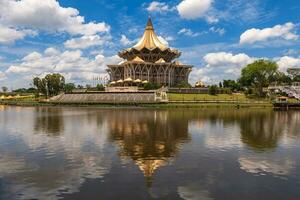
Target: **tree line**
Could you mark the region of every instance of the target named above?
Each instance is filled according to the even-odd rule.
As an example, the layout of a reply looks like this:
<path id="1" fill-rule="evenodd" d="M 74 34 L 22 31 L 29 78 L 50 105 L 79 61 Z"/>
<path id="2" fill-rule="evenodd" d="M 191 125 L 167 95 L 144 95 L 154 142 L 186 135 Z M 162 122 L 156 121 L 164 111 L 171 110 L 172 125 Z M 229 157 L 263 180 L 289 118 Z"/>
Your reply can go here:
<path id="1" fill-rule="evenodd" d="M 242 69 L 240 77 L 236 80 L 224 80 L 217 85 L 213 85 L 209 86 L 209 94 L 216 94 L 221 91 L 223 93 L 239 92 L 243 92 L 247 94 L 253 94 L 262 97 L 266 95 L 263 88 L 267 87 L 272 83 L 291 85 L 293 81 L 294 82 L 300 82 L 300 73 L 290 73 L 286 74 L 279 71 L 277 63 L 272 61 L 268 60 L 261 59 L 249 64 Z M 44 78 L 36 77 L 33 78 L 33 82 L 34 88 L 27 88 L 29 89 L 21 88 L 12 92 L 21 93 L 36 93 L 37 95 L 41 94 L 47 97 L 57 95 L 61 92 L 72 92 L 76 88 L 83 88 L 95 90 L 100 91 L 104 91 L 104 85 L 100 84 L 93 88 L 89 85 L 83 86 L 79 85 L 77 86 L 73 83 L 65 83 L 65 79 L 62 75 L 57 73 L 47 74 Z M 144 89 L 148 90 L 151 89 L 156 89 L 162 86 L 161 85 L 149 83 L 144 85 Z M 175 87 L 185 88 L 192 87 L 189 83 L 185 82 L 181 82 Z M 3 93 L 8 91 L 7 87 L 3 86 L 2 89 Z"/>

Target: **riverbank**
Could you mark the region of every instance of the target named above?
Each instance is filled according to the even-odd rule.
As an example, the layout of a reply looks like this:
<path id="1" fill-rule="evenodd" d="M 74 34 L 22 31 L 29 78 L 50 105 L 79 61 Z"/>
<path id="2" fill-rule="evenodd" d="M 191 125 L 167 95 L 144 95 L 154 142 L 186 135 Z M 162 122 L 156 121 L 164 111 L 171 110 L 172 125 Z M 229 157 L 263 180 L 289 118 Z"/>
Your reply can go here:
<path id="1" fill-rule="evenodd" d="M 241 103 L 235 102 L 175 102 L 156 104 L 139 104 L 135 103 L 129 104 L 110 104 L 88 103 L 60 103 L 48 102 L 26 101 L 0 101 L 0 105 L 24 106 L 59 106 L 82 107 L 134 107 L 157 108 L 211 108 L 209 107 L 216 108 L 231 108 L 229 107 L 236 108 L 268 108 L 273 107 L 273 103 L 247 103 L 239 102 Z"/>
<path id="2" fill-rule="evenodd" d="M 170 108 L 208 108 L 213 107 L 222 108 L 222 107 L 226 108 L 230 107 L 239 108 L 259 107 L 257 108 L 273 107 L 273 104 L 267 99 L 250 98 L 243 94 L 221 94 L 217 95 L 199 94 L 190 94 L 168 93 L 169 103 L 134 103 L 118 104 L 110 103 L 112 104 L 102 103 L 96 103 L 86 102 L 72 103 L 48 102 L 44 100 L 32 98 L 24 99 L 16 99 L 4 100 L 0 101 L 0 104 L 4 105 L 27 106 L 64 106 L 87 107 L 137 107 Z"/>

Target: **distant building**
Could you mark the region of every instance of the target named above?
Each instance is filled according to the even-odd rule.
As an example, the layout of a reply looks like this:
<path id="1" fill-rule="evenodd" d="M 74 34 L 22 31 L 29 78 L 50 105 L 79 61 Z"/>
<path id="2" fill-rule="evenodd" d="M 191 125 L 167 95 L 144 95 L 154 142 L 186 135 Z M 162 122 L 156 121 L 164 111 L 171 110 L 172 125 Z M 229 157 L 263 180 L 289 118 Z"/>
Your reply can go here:
<path id="1" fill-rule="evenodd" d="M 139 42 L 131 48 L 121 51 L 118 55 L 122 58 L 126 60 L 118 65 L 108 65 L 108 72 L 110 76 L 110 81 L 113 83 L 122 82 L 120 81 L 131 79 L 134 81 L 139 80 L 143 82 L 155 83 L 167 86 L 175 86 L 182 82 L 188 82 L 188 78 L 190 73 L 192 69 L 192 65 L 186 65 L 182 64 L 178 61 L 175 61 L 176 58 L 180 57 L 181 53 L 177 50 L 169 48 L 159 40 L 158 36 L 155 34 L 152 22 L 150 18 L 149 18 L 144 34 Z"/>

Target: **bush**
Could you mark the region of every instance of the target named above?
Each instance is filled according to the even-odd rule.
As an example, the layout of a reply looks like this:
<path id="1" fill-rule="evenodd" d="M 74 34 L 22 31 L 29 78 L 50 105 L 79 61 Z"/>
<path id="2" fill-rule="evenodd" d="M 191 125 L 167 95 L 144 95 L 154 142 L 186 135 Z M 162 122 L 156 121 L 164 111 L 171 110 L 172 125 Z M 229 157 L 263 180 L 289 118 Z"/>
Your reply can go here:
<path id="1" fill-rule="evenodd" d="M 209 94 L 212 95 L 216 95 L 218 93 L 218 89 L 217 85 L 213 85 L 209 87 Z"/>
<path id="2" fill-rule="evenodd" d="M 65 88 L 64 89 L 66 93 L 70 93 L 76 88 L 75 85 L 76 84 L 71 83 L 67 83 L 66 85 L 65 83 Z"/>
<path id="3" fill-rule="evenodd" d="M 161 85 L 160 84 L 152 83 L 147 83 L 145 84 L 144 85 L 144 89 L 147 90 L 153 90 L 161 88 Z"/>
<path id="4" fill-rule="evenodd" d="M 97 84 L 96 88 L 97 88 L 98 91 L 104 91 L 105 89 L 105 87 L 101 84 Z"/>
<path id="5" fill-rule="evenodd" d="M 175 86 L 175 87 L 180 88 L 191 88 L 192 87 L 189 83 L 185 81 L 182 81 L 176 85 Z"/>

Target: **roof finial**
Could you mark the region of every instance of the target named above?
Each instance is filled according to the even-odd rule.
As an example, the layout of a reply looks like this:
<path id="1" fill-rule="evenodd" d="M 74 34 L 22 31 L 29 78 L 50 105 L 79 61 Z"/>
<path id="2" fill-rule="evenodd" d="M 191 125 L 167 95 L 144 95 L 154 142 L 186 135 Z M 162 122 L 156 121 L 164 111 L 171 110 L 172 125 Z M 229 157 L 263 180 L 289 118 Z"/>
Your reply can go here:
<path id="1" fill-rule="evenodd" d="M 147 24 L 146 29 L 154 29 L 153 26 L 150 14 L 148 17 L 148 21 Z"/>

